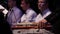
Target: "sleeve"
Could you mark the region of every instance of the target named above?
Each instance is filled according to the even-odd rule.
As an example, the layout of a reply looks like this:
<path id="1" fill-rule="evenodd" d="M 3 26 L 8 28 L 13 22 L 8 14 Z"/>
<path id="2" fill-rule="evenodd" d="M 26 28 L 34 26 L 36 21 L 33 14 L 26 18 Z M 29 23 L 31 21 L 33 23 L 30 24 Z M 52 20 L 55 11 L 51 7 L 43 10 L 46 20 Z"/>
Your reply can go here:
<path id="1" fill-rule="evenodd" d="M 54 24 L 59 18 L 60 12 L 56 12 L 58 11 L 54 12 L 53 12 L 47 17 L 45 19 L 52 24 Z"/>

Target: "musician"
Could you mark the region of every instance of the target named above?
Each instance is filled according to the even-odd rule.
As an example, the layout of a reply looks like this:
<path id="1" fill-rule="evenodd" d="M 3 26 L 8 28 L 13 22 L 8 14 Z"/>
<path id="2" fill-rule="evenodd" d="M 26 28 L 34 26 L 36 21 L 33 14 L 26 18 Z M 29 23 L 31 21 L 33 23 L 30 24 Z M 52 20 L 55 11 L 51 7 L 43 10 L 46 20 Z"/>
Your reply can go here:
<path id="1" fill-rule="evenodd" d="M 7 23 L 8 21 L 11 26 L 13 22 L 14 23 L 20 22 L 21 17 L 22 15 L 22 11 L 18 8 L 16 4 L 16 0 L 8 0 L 8 8 L 9 8 L 7 16 Z"/>
<path id="2" fill-rule="evenodd" d="M 26 13 L 22 15 L 24 16 L 21 17 L 21 22 L 33 22 L 33 18 L 35 18 L 37 14 L 36 13 L 30 6 L 32 5 L 30 3 L 32 2 L 29 0 L 21 0 L 21 5 L 20 5 L 24 11 Z"/>
<path id="3" fill-rule="evenodd" d="M 48 6 L 48 0 L 38 0 L 38 7 L 41 12 L 41 13 L 38 14 L 37 17 L 36 17 L 35 22 L 39 23 L 41 21 L 43 22 L 42 20 L 51 14 L 51 12 Z M 40 23 L 40 25 L 44 25 Z M 40 27 L 40 28 L 43 28 L 43 27 Z M 45 24 L 44 27 L 45 27 Z M 47 22 L 47 21 L 46 21 Z M 45 23 L 45 22 L 44 22 Z"/>
<path id="4" fill-rule="evenodd" d="M 4 19 L 4 15 L 2 11 L 5 9 L 1 9 L 1 6 L 0 8 L 0 33 L 3 34 L 12 34 L 12 31 L 11 31 L 9 23 L 7 23 Z"/>
<path id="5" fill-rule="evenodd" d="M 39 22 L 42 22 L 44 24 L 46 22 L 50 22 L 53 26 L 53 30 L 54 34 L 60 34 L 60 26 L 59 28 L 60 24 L 60 20 L 59 16 L 60 18 L 59 14 L 60 16 L 60 11 L 59 0 L 55 0 L 52 2 L 51 2 L 52 0 L 49 2 L 51 3 L 55 3 L 54 4 L 50 4 L 51 6 L 55 6 L 51 8 L 56 8 L 51 10 L 53 10 L 51 14 L 41 21 Z"/>

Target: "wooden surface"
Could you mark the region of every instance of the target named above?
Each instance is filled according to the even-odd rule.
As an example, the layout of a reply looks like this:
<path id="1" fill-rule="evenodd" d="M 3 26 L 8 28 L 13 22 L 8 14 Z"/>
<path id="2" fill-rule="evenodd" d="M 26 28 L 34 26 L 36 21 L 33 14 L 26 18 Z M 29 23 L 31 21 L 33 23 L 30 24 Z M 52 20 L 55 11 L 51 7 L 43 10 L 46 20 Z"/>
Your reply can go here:
<path id="1" fill-rule="evenodd" d="M 13 29 L 38 29 L 38 23 L 31 23 L 33 24 L 29 23 L 31 24 L 28 23 L 26 24 L 21 24 L 20 26 L 20 24 L 12 26 L 10 27 Z M 52 26 L 48 24 L 45 28 L 46 29 L 51 29 Z"/>
<path id="2" fill-rule="evenodd" d="M 10 28 L 15 29 L 37 29 L 38 28 L 38 24 L 36 23 L 32 23 L 28 24 L 30 23 L 25 24 L 23 23 L 24 24 L 21 23 L 16 25 L 15 25 Z"/>

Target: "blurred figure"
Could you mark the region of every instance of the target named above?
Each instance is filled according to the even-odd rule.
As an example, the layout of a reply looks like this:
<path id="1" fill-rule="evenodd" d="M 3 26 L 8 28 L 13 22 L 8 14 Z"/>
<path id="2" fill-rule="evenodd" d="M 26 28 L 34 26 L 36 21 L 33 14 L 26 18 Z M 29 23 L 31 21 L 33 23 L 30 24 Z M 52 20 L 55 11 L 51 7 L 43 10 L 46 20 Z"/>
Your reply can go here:
<path id="1" fill-rule="evenodd" d="M 12 33 L 9 23 L 7 23 L 4 19 L 4 15 L 2 11 L 5 9 L 0 9 L 0 33 L 3 34 L 12 34 Z"/>
<path id="2" fill-rule="evenodd" d="M 51 14 L 51 12 L 49 8 L 48 7 L 48 0 L 38 0 L 38 7 L 41 12 L 42 17 L 44 18 Z"/>
<path id="3" fill-rule="evenodd" d="M 31 1 L 32 0 L 21 0 L 21 5 L 20 5 L 25 12 L 25 15 L 24 13 L 21 19 L 21 22 L 33 22 L 35 20 L 32 18 L 35 18 L 37 14 L 36 13 L 31 7 L 31 3 L 30 5 Z"/>
<path id="4" fill-rule="evenodd" d="M 48 0 L 38 0 L 38 7 L 40 11 L 42 12 L 37 15 L 37 17 L 35 18 L 35 21 L 36 23 L 39 23 L 39 26 L 38 26 L 39 30 L 40 28 L 46 28 L 47 27 L 47 24 L 49 27 L 51 25 L 50 23 L 44 20 L 44 18 L 45 18 L 51 14 L 51 12 L 48 6 Z M 48 25 L 49 24 L 49 25 Z"/>
<path id="5" fill-rule="evenodd" d="M 54 0 L 53 1 L 54 2 L 51 2 L 51 1 L 52 1 L 52 0 L 51 0 L 50 0 L 50 2 L 50 3 L 53 3 L 52 5 L 50 4 L 50 5 L 55 7 L 51 7 L 55 9 L 51 9 L 53 10 L 52 13 L 53 14 L 51 14 L 47 17 L 44 19 L 45 20 L 44 23 L 46 21 L 51 23 L 53 26 L 53 30 L 54 34 L 60 34 L 60 4 L 59 6 L 60 1 L 58 0 Z M 43 21 L 43 20 L 42 20 L 42 21 Z"/>
<path id="6" fill-rule="evenodd" d="M 50 10 L 48 6 L 49 3 L 48 3 L 48 0 L 38 0 L 38 8 L 42 12 L 37 15 L 37 17 L 35 18 L 35 22 L 38 23 L 38 27 L 39 29 L 37 30 L 39 33 L 40 29 L 46 29 L 46 30 L 49 30 L 50 32 L 51 28 L 50 27 L 51 27 L 51 24 L 45 20 L 43 20 L 47 17 L 52 13 Z M 43 32 L 43 33 L 46 33 L 46 32 Z M 52 33 L 49 33 L 52 34 Z M 48 27 L 47 26 L 48 26 Z M 49 29 L 50 29 L 50 30 Z"/>
<path id="7" fill-rule="evenodd" d="M 40 20 L 42 20 L 47 17 L 47 16 L 51 14 L 51 12 L 48 7 L 48 0 L 38 0 L 38 7 L 41 12 L 42 13 L 38 14 L 35 21 L 37 22 L 41 22 L 39 21 L 44 22 Z M 47 21 L 46 20 L 46 22 L 47 22 Z"/>
<path id="8" fill-rule="evenodd" d="M 7 16 L 7 21 L 10 25 L 14 25 L 13 24 L 18 22 L 19 24 L 20 20 L 21 16 L 22 16 L 22 12 L 16 5 L 16 0 L 8 0 L 8 4 L 9 10 Z"/>
<path id="9" fill-rule="evenodd" d="M 50 5 L 55 7 L 51 7 L 56 9 L 51 9 L 53 10 L 52 13 L 41 21 L 39 22 L 42 22 L 44 24 L 46 22 L 48 22 L 52 24 L 53 26 L 53 30 L 54 34 L 60 34 L 60 26 L 59 28 L 60 24 L 60 9 L 59 5 L 60 1 L 58 0 L 52 0 L 54 1 L 50 0 L 50 3 L 54 3 L 54 4 L 51 5 L 51 4 Z M 51 1 L 52 1 L 53 2 L 51 2 Z"/>

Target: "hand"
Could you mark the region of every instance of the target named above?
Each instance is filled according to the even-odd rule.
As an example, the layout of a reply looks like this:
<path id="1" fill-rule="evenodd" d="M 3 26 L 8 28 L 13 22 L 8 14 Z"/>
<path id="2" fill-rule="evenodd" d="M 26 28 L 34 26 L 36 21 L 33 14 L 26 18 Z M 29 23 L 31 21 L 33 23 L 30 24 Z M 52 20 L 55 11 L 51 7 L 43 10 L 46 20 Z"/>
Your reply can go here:
<path id="1" fill-rule="evenodd" d="M 48 21 L 45 19 L 44 19 L 39 22 L 45 23 Z"/>
<path id="2" fill-rule="evenodd" d="M 44 19 L 40 21 L 38 25 L 39 25 L 38 28 L 42 28 L 46 27 L 46 22 L 48 22 Z"/>

